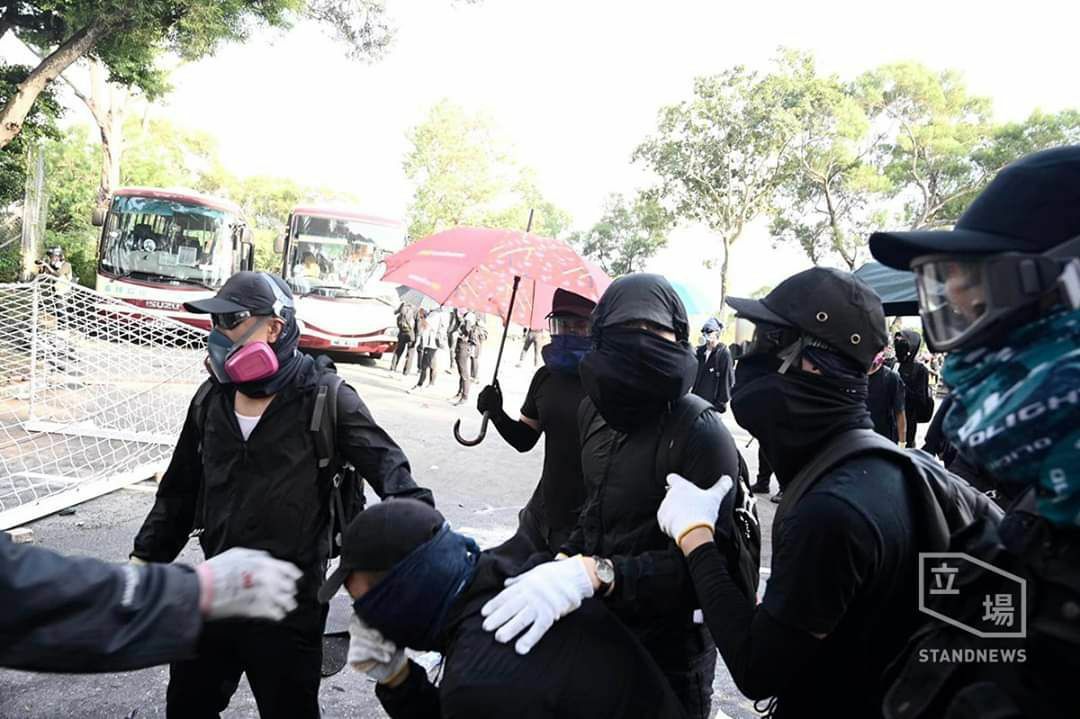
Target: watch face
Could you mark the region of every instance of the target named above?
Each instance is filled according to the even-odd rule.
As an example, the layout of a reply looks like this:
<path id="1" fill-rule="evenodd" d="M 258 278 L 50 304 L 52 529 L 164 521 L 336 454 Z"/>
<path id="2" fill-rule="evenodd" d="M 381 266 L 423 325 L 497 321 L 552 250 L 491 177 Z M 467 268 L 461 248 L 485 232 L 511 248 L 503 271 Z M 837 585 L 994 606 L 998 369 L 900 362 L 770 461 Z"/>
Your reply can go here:
<path id="1" fill-rule="evenodd" d="M 611 584 L 614 580 L 614 570 L 612 562 L 607 559 L 596 559 L 596 573 L 599 580 L 605 584 Z"/>

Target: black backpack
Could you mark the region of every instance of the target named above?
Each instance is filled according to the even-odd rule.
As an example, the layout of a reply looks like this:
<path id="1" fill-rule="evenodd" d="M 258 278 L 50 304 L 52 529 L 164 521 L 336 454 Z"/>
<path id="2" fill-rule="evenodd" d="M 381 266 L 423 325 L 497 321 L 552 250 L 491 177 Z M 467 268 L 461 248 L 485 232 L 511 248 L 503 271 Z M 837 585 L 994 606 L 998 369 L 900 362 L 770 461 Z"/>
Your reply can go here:
<path id="1" fill-rule="evenodd" d="M 733 576 L 748 597 L 755 597 L 758 588 L 761 550 L 761 531 L 753 494 L 750 489 L 749 470 L 741 454 L 737 451 L 739 467 L 734 490 L 735 502 L 731 542 L 722 543 L 729 567 L 736 570 Z M 710 402 L 694 394 L 688 394 L 673 403 L 664 421 L 656 455 L 656 475 L 661 483 L 666 483 L 667 474 L 679 471 L 679 463 L 688 442 L 691 427 L 703 413 L 714 408 Z"/>
<path id="2" fill-rule="evenodd" d="M 321 481 L 326 481 L 330 487 L 328 534 L 329 558 L 337 557 L 340 553 L 343 529 L 364 509 L 365 501 L 362 478 L 355 467 L 336 452 L 337 406 L 338 391 L 344 380 L 337 372 L 332 360 L 324 355 L 315 359 L 315 367 L 318 374 L 316 396 L 309 425 L 316 451 L 316 459 Z M 193 401 L 194 417 L 201 442 L 205 427 L 207 407 L 206 400 L 214 386 L 213 380 L 207 379 L 198 389 Z M 202 492 L 200 487 L 195 517 L 202 518 Z"/>

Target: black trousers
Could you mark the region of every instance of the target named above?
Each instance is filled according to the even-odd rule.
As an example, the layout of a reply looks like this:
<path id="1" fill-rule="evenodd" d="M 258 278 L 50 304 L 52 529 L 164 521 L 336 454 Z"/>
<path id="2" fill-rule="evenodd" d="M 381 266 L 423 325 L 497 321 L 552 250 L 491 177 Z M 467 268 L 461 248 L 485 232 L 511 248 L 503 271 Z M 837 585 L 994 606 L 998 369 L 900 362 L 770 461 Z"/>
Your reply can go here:
<path id="1" fill-rule="evenodd" d="M 223 621 L 206 624 L 199 642 L 197 659 L 170 664 L 166 714 L 171 719 L 192 719 L 217 718 L 228 705 L 242 674 L 246 674 L 262 719 L 318 719 L 320 715 L 318 696 L 322 658 L 322 634 L 328 607 L 309 601 L 303 604 L 283 623 L 251 621 Z"/>
<path id="2" fill-rule="evenodd" d="M 523 346 L 519 360 L 519 364 L 524 361 L 525 357 L 531 347 L 533 353 L 534 366 L 539 365 L 540 349 L 538 339 L 535 335 L 528 335 L 525 340 Z"/>
<path id="3" fill-rule="evenodd" d="M 419 359 L 420 372 L 417 387 L 424 386 L 425 375 L 427 378 L 429 386 L 433 386 L 436 372 L 435 363 L 435 357 L 437 350 L 435 347 L 424 347 L 420 352 L 420 361 Z"/>
<path id="4" fill-rule="evenodd" d="M 715 646 L 710 644 L 709 648 L 691 660 L 690 666 L 682 670 L 673 671 L 669 668 L 661 667 L 674 693 L 678 697 L 690 719 L 709 719 L 717 659 L 718 655 Z"/>
<path id="5" fill-rule="evenodd" d="M 908 448 L 916 448 L 916 436 L 918 424 L 914 409 L 908 409 L 905 412 L 906 422 L 905 446 Z"/>
<path id="6" fill-rule="evenodd" d="M 470 359 L 470 377 L 473 382 L 478 381 L 479 363 L 482 345 L 476 346 L 474 355 Z"/>
<path id="7" fill-rule="evenodd" d="M 410 371 L 412 367 L 415 344 L 412 340 L 405 342 L 399 341 L 396 346 L 393 358 L 391 362 L 391 371 L 396 371 L 398 365 L 401 357 L 405 354 L 405 363 L 403 373 L 407 375 Z"/>
<path id="8" fill-rule="evenodd" d="M 468 399 L 471 380 L 471 362 L 472 358 L 468 346 L 463 347 L 459 346 L 456 352 L 456 363 L 459 375 L 459 385 L 458 396 L 464 399 Z"/>

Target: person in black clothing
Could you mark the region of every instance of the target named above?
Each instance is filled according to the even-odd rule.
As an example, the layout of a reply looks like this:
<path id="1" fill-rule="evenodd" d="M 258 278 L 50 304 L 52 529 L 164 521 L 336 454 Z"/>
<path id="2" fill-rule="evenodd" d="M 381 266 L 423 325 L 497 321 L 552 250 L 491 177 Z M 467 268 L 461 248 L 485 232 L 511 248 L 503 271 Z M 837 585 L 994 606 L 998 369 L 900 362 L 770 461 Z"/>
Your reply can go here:
<path id="1" fill-rule="evenodd" d="M 738 315 L 755 323 L 756 331 L 737 367 L 731 407 L 736 421 L 759 440 L 787 497 L 778 511 L 785 513 L 774 528 L 772 572 L 760 606 L 737 587 L 713 537 L 712 518 L 731 490 L 731 479 L 723 478 L 708 490 L 675 476 L 659 510 L 658 522 L 684 551 L 706 621 L 737 687 L 751 699 L 775 698 L 775 717 L 881 717 L 881 673 L 909 639 L 917 622 L 916 524 L 902 468 L 893 457 L 873 454 L 856 456 L 827 469 L 800 499 L 791 489 L 791 480 L 843 431 L 872 427 L 866 403 L 868 370 L 887 340 L 884 314 L 878 295 L 851 274 L 818 267 L 788 278 L 761 300 L 728 298 Z"/>
<path id="2" fill-rule="evenodd" d="M 709 318 L 702 329 L 705 343 L 697 349 L 698 368 L 692 392 L 712 403 L 718 412 L 724 413 L 730 400 L 730 390 L 733 376 L 732 359 L 729 350 L 721 341 L 723 326 L 716 318 Z"/>
<path id="3" fill-rule="evenodd" d="M 768 494 L 770 491 L 770 481 L 773 474 L 772 469 L 762 448 L 759 443 L 757 455 L 758 457 L 758 469 L 755 483 L 751 486 L 751 491 L 756 494 Z"/>
<path id="4" fill-rule="evenodd" d="M 395 350 L 390 367 L 391 372 L 396 371 L 401 356 L 405 355 L 405 362 L 402 374 L 408 375 L 411 369 L 416 342 L 416 329 L 417 317 L 416 308 L 407 302 L 402 302 L 396 312 L 398 333 Z"/>
<path id="5" fill-rule="evenodd" d="M 497 385 L 486 386 L 478 398 L 477 410 L 488 413 L 502 437 L 519 452 L 528 452 L 544 435 L 544 462 L 541 477 L 529 501 L 519 514 L 519 526 L 515 535 L 495 551 L 521 560 L 537 552 L 555 553 L 565 543 L 576 523 L 585 497 L 577 423 L 578 408 L 585 396 L 577 366 L 591 345 L 589 334 L 591 313 L 596 303 L 560 288 L 554 293 L 549 321 L 552 342 L 543 349 L 544 365 L 534 373 L 517 422 L 504 412 L 501 392 Z"/>
<path id="6" fill-rule="evenodd" d="M 193 656 L 205 622 L 233 618 L 279 620 L 295 606 L 296 581 L 301 573 L 294 565 L 253 550 L 235 547 L 193 568 L 181 565 L 119 566 L 87 557 L 66 557 L 44 548 L 17 544 L 0 531 L 0 639 L 0 666 L 25 670 L 82 673 L 133 670 Z"/>
<path id="7" fill-rule="evenodd" d="M 208 342 L 209 392 L 191 404 L 170 464 L 160 483 L 154 505 L 134 541 L 133 560 L 170 563 L 177 555 L 194 529 L 202 529 L 198 539 L 208 558 L 242 544 L 296 564 L 303 573 L 298 585 L 297 608 L 278 625 L 237 622 L 208 627 L 200 639 L 197 658 L 172 664 L 166 705 L 169 717 L 215 717 L 226 707 L 242 673 L 246 673 L 262 717 L 317 717 L 323 627 L 327 611 L 315 600 L 329 552 L 329 478 L 318 467 L 314 443 L 308 430 L 318 384 L 316 362 L 298 351 L 299 332 L 288 287 L 281 279 L 265 273 L 239 272 L 228 280 L 214 298 L 187 303 L 188 311 L 212 314 L 213 329 Z M 415 486 L 405 454 L 375 421 L 355 390 L 343 383 L 338 394 L 336 452 L 353 464 L 380 497 L 411 497 L 433 502 L 430 492 Z"/>
<path id="8" fill-rule="evenodd" d="M 605 292 L 593 314 L 593 350 L 580 362 L 580 375 L 588 397 L 581 405 L 577 419 L 587 500 L 577 525 L 560 552 L 565 556 L 581 555 L 601 598 L 651 653 L 690 717 L 709 717 L 716 658 L 715 648 L 705 628 L 692 619 L 698 604 L 685 564 L 676 547 L 659 529 L 655 516 L 666 480 L 656 472 L 661 429 L 671 418 L 670 407 L 689 392 L 698 365 L 689 344 L 686 310 L 668 280 L 658 275 L 636 273 L 616 279 Z M 565 560 L 542 563 L 529 571 L 484 607 L 486 629 L 496 632 L 496 639 L 507 642 L 524 632 L 514 645 L 519 653 L 528 652 L 555 620 L 571 611 L 584 595 L 574 567 Z M 684 450 L 669 471 L 679 471 L 701 486 L 711 486 L 723 473 L 738 477 L 740 460 L 735 444 L 717 412 L 710 408 L 700 413 L 689 428 Z M 720 525 L 734 534 L 736 507 L 753 506 L 748 486 L 742 484 L 722 513 Z M 756 568 L 746 590 L 751 597 L 757 582 Z"/>
<path id="9" fill-rule="evenodd" d="M 896 371 L 884 365 L 884 354 L 882 351 L 875 359 L 869 371 L 867 404 L 875 431 L 903 447 L 907 425 L 905 412 L 906 394 L 903 381 Z"/>
<path id="10" fill-rule="evenodd" d="M 897 362 L 896 368 L 904 383 L 906 395 L 905 409 L 906 423 L 906 446 L 913 449 L 916 445 L 916 434 L 920 415 L 924 420 L 929 419 L 933 402 L 929 382 L 930 373 L 926 365 L 917 359 L 922 342 L 921 335 L 913 330 L 903 330 L 895 334 L 893 341 Z"/>
<path id="11" fill-rule="evenodd" d="M 529 656 L 519 656 L 482 629 L 481 606 L 518 572 L 515 562 L 492 552 L 480 552 L 472 539 L 453 532 L 437 510 L 410 499 L 376 505 L 356 518 L 346 529 L 341 564 L 319 594 L 327 602 L 343 584 L 353 599 L 355 613 L 351 620 L 349 662 L 377 681 L 375 693 L 391 719 L 433 719 L 440 717 L 467 719 L 540 717 L 592 719 L 596 717 L 636 719 L 643 716 L 675 719 L 683 716 L 679 703 L 644 649 L 599 600 L 585 599 L 580 610 L 551 631 Z M 404 655 L 404 648 L 439 651 L 445 657 L 440 684 L 435 688 L 422 667 Z M 588 581 L 580 559 L 570 559 L 578 565 L 583 581 Z"/>
<path id="12" fill-rule="evenodd" d="M 539 365 L 540 355 L 540 350 L 539 341 L 541 337 L 541 331 L 527 328 L 524 333 L 523 347 L 517 365 L 519 368 L 524 361 L 526 355 L 531 347 L 533 354 L 533 362 L 534 366 Z"/>

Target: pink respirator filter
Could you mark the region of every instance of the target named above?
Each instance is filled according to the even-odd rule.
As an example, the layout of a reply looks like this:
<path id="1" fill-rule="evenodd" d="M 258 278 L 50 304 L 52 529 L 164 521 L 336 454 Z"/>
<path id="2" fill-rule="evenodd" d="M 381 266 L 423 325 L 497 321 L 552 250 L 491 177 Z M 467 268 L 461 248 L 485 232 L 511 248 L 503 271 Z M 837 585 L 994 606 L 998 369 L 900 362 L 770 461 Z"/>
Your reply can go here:
<path id="1" fill-rule="evenodd" d="M 279 367 L 276 355 L 266 342 L 252 342 L 241 347 L 226 360 L 225 369 L 230 378 L 237 383 L 257 381 L 274 375 Z"/>

